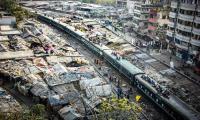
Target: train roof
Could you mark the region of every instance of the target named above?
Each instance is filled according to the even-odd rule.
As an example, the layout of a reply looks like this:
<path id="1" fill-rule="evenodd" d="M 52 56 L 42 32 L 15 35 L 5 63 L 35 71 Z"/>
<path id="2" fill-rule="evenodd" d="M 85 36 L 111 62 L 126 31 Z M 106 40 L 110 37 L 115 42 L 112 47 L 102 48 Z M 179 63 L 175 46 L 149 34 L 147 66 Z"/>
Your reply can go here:
<path id="1" fill-rule="evenodd" d="M 143 81 L 142 75 L 137 75 L 136 78 L 138 80 L 144 85 L 146 86 L 144 87 L 148 87 L 146 88 L 151 89 L 151 91 L 155 94 L 157 94 L 158 93 L 156 89 L 150 84 L 146 81 L 144 79 Z"/>
<path id="2" fill-rule="evenodd" d="M 188 118 L 186 119 L 193 120 L 200 120 L 200 113 L 199 113 L 196 111 L 191 107 L 177 97 L 175 95 L 171 94 L 167 97 L 169 98 L 162 97 L 165 101 L 173 107 L 184 116 Z"/>
<path id="3" fill-rule="evenodd" d="M 117 56 L 112 55 L 112 53 L 113 51 L 108 49 L 103 51 L 105 52 L 103 53 L 105 53 L 111 57 L 114 59 L 112 60 L 116 60 L 116 62 L 117 62 L 128 71 L 133 75 L 142 74 L 144 74 L 144 72 L 140 69 L 125 59 L 123 59 L 117 60 L 116 57 Z"/>
<path id="4" fill-rule="evenodd" d="M 124 59 L 120 59 L 122 60 L 118 61 L 121 65 L 122 66 L 128 70 L 129 72 L 130 70 L 130 73 L 134 75 L 139 74 L 143 74 L 144 72 L 140 69 L 134 65 L 132 64 L 128 61 Z"/>
<path id="5" fill-rule="evenodd" d="M 174 95 L 172 94 L 170 94 L 167 98 L 163 96 L 160 97 L 166 102 L 164 103 L 166 103 L 172 107 L 178 112 L 184 116 L 189 120 L 199 120 L 200 118 L 200 114 L 191 107 L 184 102 L 180 99 Z M 157 94 L 158 93 L 156 89 L 147 82 L 140 77 L 143 75 L 139 75 L 135 77 L 139 80 L 139 81 L 143 83 L 143 85 L 144 85 L 150 89 L 151 89 L 151 91 L 155 94 Z"/>

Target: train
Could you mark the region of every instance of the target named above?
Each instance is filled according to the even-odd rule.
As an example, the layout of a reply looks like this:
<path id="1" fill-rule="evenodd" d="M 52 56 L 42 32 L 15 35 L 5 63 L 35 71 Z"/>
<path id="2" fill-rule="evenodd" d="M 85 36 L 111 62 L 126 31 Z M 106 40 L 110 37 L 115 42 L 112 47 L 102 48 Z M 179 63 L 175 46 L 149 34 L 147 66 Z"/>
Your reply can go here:
<path id="1" fill-rule="evenodd" d="M 159 84 L 154 80 L 147 75 L 140 69 L 125 59 L 118 59 L 111 49 L 105 46 L 101 45 L 94 44 L 87 39 L 89 38 L 85 38 L 80 32 L 76 31 L 72 27 L 65 24 L 59 22 L 59 21 L 44 15 L 40 14 L 38 14 L 38 19 L 51 25 L 60 30 L 61 30 L 66 33 L 69 34 L 75 38 L 91 51 L 96 55 L 102 58 L 109 63 L 117 70 L 122 74 L 129 79 L 131 85 L 134 85 L 150 99 L 160 108 L 172 118 L 172 119 L 177 120 L 200 120 L 200 116 L 199 112 L 198 112 L 191 107 L 176 96 L 169 91 L 163 86 Z"/>

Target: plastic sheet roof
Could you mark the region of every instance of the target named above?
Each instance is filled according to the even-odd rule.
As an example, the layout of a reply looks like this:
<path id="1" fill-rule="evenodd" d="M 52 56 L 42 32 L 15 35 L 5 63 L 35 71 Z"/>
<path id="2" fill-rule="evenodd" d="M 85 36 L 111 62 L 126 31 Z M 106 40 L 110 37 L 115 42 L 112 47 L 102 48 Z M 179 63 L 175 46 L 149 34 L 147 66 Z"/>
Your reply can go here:
<path id="1" fill-rule="evenodd" d="M 76 75 L 78 74 L 74 73 L 68 72 L 70 73 L 65 73 L 57 75 L 53 75 L 51 76 L 47 75 L 45 78 L 46 83 L 50 86 L 52 86 L 64 84 L 74 82 L 79 80 L 80 78 Z"/>
<path id="2" fill-rule="evenodd" d="M 41 98 L 48 98 L 46 97 L 50 94 L 56 94 L 52 92 L 54 91 L 50 91 L 50 90 L 46 84 L 41 82 L 38 83 L 33 86 L 34 87 L 30 89 L 32 90 L 30 90 L 32 94 Z"/>
<path id="3" fill-rule="evenodd" d="M 81 89 L 85 89 L 89 87 L 100 85 L 107 83 L 100 78 L 98 77 L 95 78 L 91 79 L 80 80 L 82 81 L 79 82 L 80 86 Z"/>
<path id="4" fill-rule="evenodd" d="M 87 97 L 90 97 L 88 98 L 96 96 L 102 97 L 106 97 L 111 95 L 112 94 L 112 90 L 111 85 L 103 85 L 101 86 L 95 86 L 87 88 L 86 91 Z"/>
<path id="5" fill-rule="evenodd" d="M 79 93 L 74 91 L 73 92 L 69 92 L 64 94 L 49 96 L 48 98 L 48 102 L 51 106 L 64 105 L 70 102 L 72 102 L 76 100 L 77 99 L 79 99 Z"/>
<path id="6" fill-rule="evenodd" d="M 73 106 L 67 106 L 63 107 L 63 108 L 58 111 L 60 112 L 58 112 L 61 117 L 65 120 L 76 120 L 82 116 L 79 114 L 78 113 L 74 108 L 71 107 Z"/>
<path id="7" fill-rule="evenodd" d="M 77 91 L 76 90 L 73 84 L 65 84 L 61 85 L 53 86 L 52 89 L 54 91 L 58 94 L 61 94 L 73 91 Z"/>

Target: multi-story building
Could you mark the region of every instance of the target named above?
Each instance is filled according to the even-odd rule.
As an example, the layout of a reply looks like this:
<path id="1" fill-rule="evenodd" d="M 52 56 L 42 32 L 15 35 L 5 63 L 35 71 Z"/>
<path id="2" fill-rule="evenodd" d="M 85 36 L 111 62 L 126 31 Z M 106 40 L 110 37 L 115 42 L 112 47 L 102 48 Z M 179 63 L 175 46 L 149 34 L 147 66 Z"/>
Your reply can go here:
<path id="1" fill-rule="evenodd" d="M 135 31 L 146 34 L 151 33 L 157 29 L 158 24 L 163 23 L 162 18 L 166 19 L 167 18 L 162 16 L 165 16 L 161 10 L 163 7 L 163 3 L 161 1 L 157 1 L 145 0 L 143 1 L 139 1 L 135 2 L 134 7 L 133 16 L 133 20 L 135 27 Z"/>
<path id="2" fill-rule="evenodd" d="M 116 6 L 118 7 L 122 7 L 123 8 L 127 7 L 127 0 L 116 0 Z"/>
<path id="3" fill-rule="evenodd" d="M 127 0 L 127 9 L 129 14 L 133 14 L 134 10 L 135 2 L 136 4 L 137 0 Z"/>
<path id="4" fill-rule="evenodd" d="M 177 57 L 188 60 L 188 58 L 191 58 L 192 56 L 197 54 L 200 49 L 200 1 L 198 0 L 173 0 L 171 3 L 171 10 L 169 14 L 169 21 L 167 35 L 166 41 L 169 43 L 169 47 L 170 49 Z"/>
<path id="5" fill-rule="evenodd" d="M 135 28 L 136 31 L 140 30 L 138 29 L 143 29 L 143 30 L 148 27 L 148 21 L 149 15 L 150 5 L 149 1 L 139 1 L 135 2 L 134 6 L 133 17 L 133 21 Z"/>
<path id="6" fill-rule="evenodd" d="M 152 9 L 151 7 L 149 11 L 148 28 L 148 34 L 147 32 L 148 36 L 149 36 L 153 39 L 155 38 L 156 35 L 157 40 L 162 40 L 163 43 L 165 40 L 166 32 L 168 23 L 169 23 L 168 15 L 170 10 L 169 8 L 170 4 L 169 5 L 169 0 L 162 0 L 164 1 L 160 1 L 155 3 L 151 3 L 152 5 Z M 153 36 L 154 38 L 152 38 Z"/>

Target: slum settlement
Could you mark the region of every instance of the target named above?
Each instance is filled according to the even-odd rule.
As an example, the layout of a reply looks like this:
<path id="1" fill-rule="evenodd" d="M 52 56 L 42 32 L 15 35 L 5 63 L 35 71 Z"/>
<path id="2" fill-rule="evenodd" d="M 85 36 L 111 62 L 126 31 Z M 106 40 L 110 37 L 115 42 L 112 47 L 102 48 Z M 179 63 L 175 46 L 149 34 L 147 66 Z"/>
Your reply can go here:
<path id="1" fill-rule="evenodd" d="M 63 39 L 59 38 L 59 35 L 54 33 L 54 31 L 50 31 L 46 25 L 34 20 L 27 20 L 19 24 L 21 31 L 13 32 L 12 27 L 5 26 L 2 28 L 6 29 L 6 32 L 1 29 L 0 38 L 0 73 L 3 79 L 1 81 L 2 85 L 5 82 L 10 81 L 15 83 L 15 87 L 22 95 L 32 97 L 34 101 L 45 104 L 50 109 L 58 113 L 61 118 L 68 120 L 84 117 L 85 114 L 89 112 L 95 111 L 95 107 L 99 104 L 104 97 L 112 96 L 112 90 L 111 85 L 107 83 L 104 79 L 99 76 L 94 67 L 90 65 L 89 61 L 75 49 L 71 47 L 70 43 L 69 43 Z M 2 101 L 6 98 L 11 104 L 13 100 L 12 97 L 4 95 L 4 91 L 0 89 L 0 96 Z M 12 108 L 4 102 L 1 102 L 1 109 L 5 110 Z M 3 106 L 7 105 L 6 109 Z M 17 102 L 15 106 L 18 106 Z"/>

